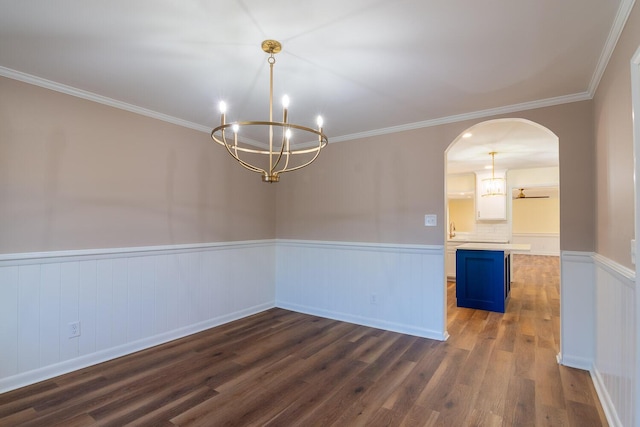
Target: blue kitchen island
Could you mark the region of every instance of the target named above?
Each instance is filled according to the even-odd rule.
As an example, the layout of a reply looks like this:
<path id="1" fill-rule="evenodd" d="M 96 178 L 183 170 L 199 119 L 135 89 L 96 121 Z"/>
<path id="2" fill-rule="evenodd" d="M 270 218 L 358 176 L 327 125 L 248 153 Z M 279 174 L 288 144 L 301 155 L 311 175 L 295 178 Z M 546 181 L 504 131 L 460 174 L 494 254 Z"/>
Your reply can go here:
<path id="1" fill-rule="evenodd" d="M 511 279 L 511 251 L 530 251 L 530 244 L 475 243 L 467 243 L 457 247 L 456 254 L 456 290 L 457 306 L 462 307 L 485 310 L 504 313 L 510 297 Z"/>

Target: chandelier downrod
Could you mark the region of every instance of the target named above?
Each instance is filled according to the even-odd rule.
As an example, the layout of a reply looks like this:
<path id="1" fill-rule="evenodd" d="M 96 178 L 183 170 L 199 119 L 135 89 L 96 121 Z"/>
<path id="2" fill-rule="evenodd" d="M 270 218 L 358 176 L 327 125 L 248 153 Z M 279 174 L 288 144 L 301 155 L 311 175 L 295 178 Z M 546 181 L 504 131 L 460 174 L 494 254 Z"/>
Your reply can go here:
<path id="1" fill-rule="evenodd" d="M 262 44 L 262 50 L 270 55 L 267 59 L 270 68 L 269 89 L 269 121 L 239 121 L 226 123 L 226 104 L 220 103 L 221 120 L 220 125 L 213 129 L 211 133 L 212 139 L 219 144 L 224 146 L 229 154 L 244 168 L 262 174 L 262 181 L 271 183 L 278 182 L 282 173 L 300 169 L 310 164 L 318 157 L 320 150 L 327 145 L 328 139 L 323 130 L 322 118 L 318 117 L 317 124 L 319 129 L 288 123 L 288 114 L 289 98 L 285 95 L 283 99 L 283 122 L 273 121 L 273 71 L 276 60 L 274 55 L 281 51 L 282 47 L 278 41 L 272 40 L 265 40 Z M 256 141 L 244 142 L 238 138 L 238 133 L 243 128 L 253 127 L 267 127 L 268 137 L 268 150 L 259 148 L 261 144 Z M 298 130 L 313 136 L 317 141 L 296 149 L 291 149 L 292 130 Z M 255 165 L 249 161 L 249 157 L 253 160 L 263 156 L 268 156 L 264 166 Z M 279 146 L 274 140 L 274 129 L 280 129 L 282 133 L 282 138 Z M 227 139 L 227 133 L 230 129 L 233 133 L 233 140 Z"/>

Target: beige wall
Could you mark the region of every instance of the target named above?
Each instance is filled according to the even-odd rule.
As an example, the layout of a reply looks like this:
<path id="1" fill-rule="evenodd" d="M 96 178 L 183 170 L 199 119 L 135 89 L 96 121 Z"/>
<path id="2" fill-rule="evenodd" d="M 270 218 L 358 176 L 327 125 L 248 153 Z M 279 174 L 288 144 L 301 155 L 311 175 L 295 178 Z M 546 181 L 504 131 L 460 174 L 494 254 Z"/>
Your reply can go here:
<path id="1" fill-rule="evenodd" d="M 275 188 L 261 182 L 259 175 L 241 170 L 220 147 L 215 145 L 207 134 L 5 78 L 0 78 L 0 253 L 176 244 L 275 238 L 274 198 Z"/>
<path id="2" fill-rule="evenodd" d="M 594 116 L 597 160 L 595 171 L 597 182 L 597 201 L 596 252 L 630 268 L 634 268 L 630 256 L 630 242 L 635 236 L 634 217 L 633 127 L 632 121 L 630 60 L 640 45 L 640 7 L 636 4 L 631 13 L 594 98 Z"/>
<path id="3" fill-rule="evenodd" d="M 279 238 L 348 241 L 429 244 L 444 244 L 446 229 L 444 212 L 445 202 L 444 179 L 445 150 L 454 139 L 467 128 L 483 120 L 473 120 L 332 144 L 322 153 L 316 164 L 299 172 L 295 178 L 279 183 L 278 201 L 277 234 Z M 585 101 L 486 118 L 516 117 L 532 120 L 547 127 L 559 137 L 561 204 L 561 248 L 565 250 L 590 251 L 594 250 L 594 225 L 592 103 Z M 425 214 L 438 214 L 439 227 L 423 226 Z"/>
<path id="4" fill-rule="evenodd" d="M 559 198 L 530 198 L 528 199 L 514 199 L 512 205 L 512 231 L 514 234 L 523 233 L 559 233 L 560 229 L 559 224 Z"/>
<path id="5" fill-rule="evenodd" d="M 209 141 L 209 135 L 8 79 L 0 79 L 0 191 L 3 202 L 0 208 L 1 253 L 91 248 L 138 246 L 273 238 L 429 244 L 444 244 L 446 230 L 444 181 L 446 148 L 460 133 L 480 120 L 455 123 L 328 145 L 312 166 L 283 177 L 283 182 L 270 186 L 261 182 L 259 176 L 243 170 Z M 590 251 L 594 249 L 594 225 L 592 103 L 587 101 L 486 118 L 519 117 L 541 123 L 559 136 L 561 203 L 561 249 Z M 424 214 L 437 214 L 439 227 L 424 227 Z"/>
<path id="6" fill-rule="evenodd" d="M 449 220 L 455 224 L 456 231 L 461 232 L 475 232 L 475 204 L 473 198 L 467 198 L 463 199 L 448 199 L 449 216 Z"/>

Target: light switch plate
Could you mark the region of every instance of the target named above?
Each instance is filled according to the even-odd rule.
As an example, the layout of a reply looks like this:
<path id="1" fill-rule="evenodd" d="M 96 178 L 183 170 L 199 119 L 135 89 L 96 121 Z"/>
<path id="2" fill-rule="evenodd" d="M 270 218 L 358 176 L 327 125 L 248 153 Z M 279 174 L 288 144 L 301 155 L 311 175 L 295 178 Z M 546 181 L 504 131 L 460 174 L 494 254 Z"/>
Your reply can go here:
<path id="1" fill-rule="evenodd" d="M 429 214 L 425 215 L 425 226 L 437 226 L 437 215 L 433 214 Z"/>

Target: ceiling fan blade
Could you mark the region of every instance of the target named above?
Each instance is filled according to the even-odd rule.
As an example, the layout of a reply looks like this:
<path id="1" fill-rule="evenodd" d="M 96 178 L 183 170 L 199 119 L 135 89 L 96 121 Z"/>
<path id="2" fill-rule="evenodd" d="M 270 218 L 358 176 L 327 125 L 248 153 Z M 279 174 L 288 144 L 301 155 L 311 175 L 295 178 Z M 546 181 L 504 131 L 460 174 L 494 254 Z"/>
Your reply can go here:
<path id="1" fill-rule="evenodd" d="M 548 198 L 551 196 L 529 196 L 525 195 L 523 187 L 519 189 L 519 193 L 515 196 L 513 198 L 514 200 L 521 199 L 537 199 Z"/>

